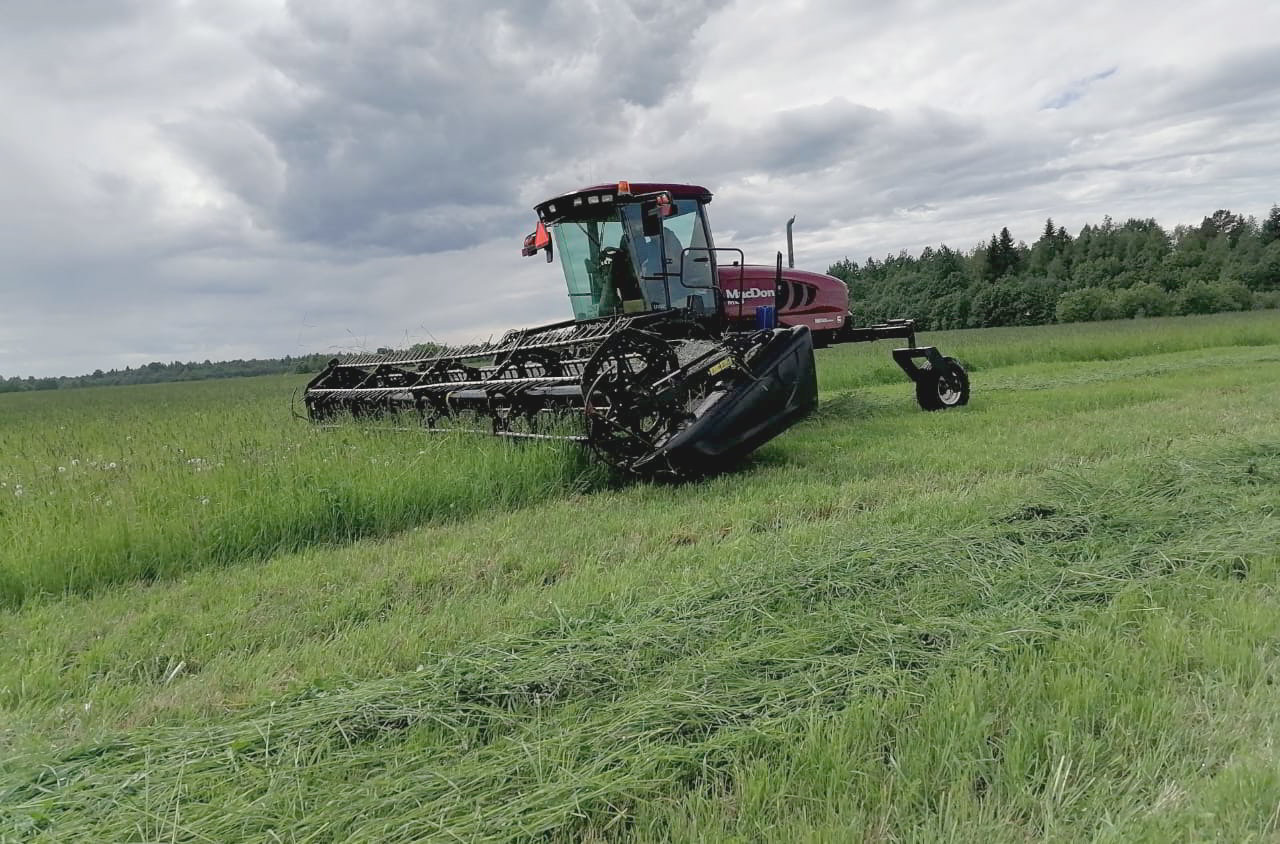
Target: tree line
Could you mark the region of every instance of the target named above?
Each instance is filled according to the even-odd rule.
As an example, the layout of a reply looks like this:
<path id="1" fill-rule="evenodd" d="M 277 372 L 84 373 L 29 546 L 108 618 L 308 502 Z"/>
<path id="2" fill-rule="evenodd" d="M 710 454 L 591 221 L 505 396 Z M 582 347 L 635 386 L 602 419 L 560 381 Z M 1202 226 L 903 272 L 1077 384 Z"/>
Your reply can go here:
<path id="1" fill-rule="evenodd" d="M 1264 221 L 1219 209 L 1196 226 L 1180 225 L 1167 232 L 1153 219 L 1130 219 L 1118 225 L 1108 215 L 1101 224 L 1086 224 L 1075 237 L 1049 219 L 1035 243 L 1015 242 L 1007 226 L 985 243 L 963 252 L 941 244 L 913 256 L 903 251 L 879 261 L 871 257 L 862 265 L 845 258 L 827 271 L 849 284 L 855 324 L 912 316 L 926 329 L 1027 325 L 1280 307 L 1280 206 L 1273 206 Z"/>
<path id="2" fill-rule="evenodd" d="M 293 373 L 305 373 L 319 371 L 333 355 L 312 354 L 301 356 L 285 356 L 281 358 L 222 361 L 218 362 L 154 362 L 135 368 L 113 369 L 106 371 L 99 369 L 88 375 L 37 378 L 33 377 L 0 377 L 0 393 L 102 386 L 142 384 Z"/>

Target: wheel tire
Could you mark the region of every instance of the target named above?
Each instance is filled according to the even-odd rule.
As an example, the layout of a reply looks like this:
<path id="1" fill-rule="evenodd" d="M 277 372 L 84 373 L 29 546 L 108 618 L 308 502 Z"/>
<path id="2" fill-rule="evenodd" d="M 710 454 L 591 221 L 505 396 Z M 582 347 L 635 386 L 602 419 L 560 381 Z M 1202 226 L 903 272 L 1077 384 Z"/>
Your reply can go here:
<path id="1" fill-rule="evenodd" d="M 924 371 L 916 384 L 917 401 L 921 408 L 927 411 L 937 411 L 968 404 L 970 393 L 969 380 L 966 371 L 955 359 L 946 356 L 942 367 Z"/>

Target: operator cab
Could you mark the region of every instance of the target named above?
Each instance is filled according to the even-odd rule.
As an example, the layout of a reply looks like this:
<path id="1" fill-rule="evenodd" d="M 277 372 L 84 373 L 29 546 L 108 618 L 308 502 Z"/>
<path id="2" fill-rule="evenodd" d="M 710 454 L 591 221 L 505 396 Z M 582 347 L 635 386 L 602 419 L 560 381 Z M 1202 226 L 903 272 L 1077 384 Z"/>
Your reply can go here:
<path id="1" fill-rule="evenodd" d="M 576 321 L 615 315 L 669 309 L 687 309 L 700 316 L 717 317 L 721 299 L 716 283 L 715 254 L 703 207 L 712 199 L 709 191 L 699 186 L 667 184 L 638 184 L 621 183 L 591 187 L 552 199 L 535 206 L 540 220 L 536 231 L 525 239 L 523 255 L 546 251 L 548 263 L 558 251 Z"/>

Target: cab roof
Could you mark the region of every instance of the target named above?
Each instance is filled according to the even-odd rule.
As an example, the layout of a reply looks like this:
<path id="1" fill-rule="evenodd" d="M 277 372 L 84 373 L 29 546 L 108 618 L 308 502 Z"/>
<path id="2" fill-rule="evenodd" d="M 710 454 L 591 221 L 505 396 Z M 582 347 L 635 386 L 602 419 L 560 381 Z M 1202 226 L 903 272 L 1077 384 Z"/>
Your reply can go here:
<path id="1" fill-rule="evenodd" d="M 544 201 L 535 206 L 535 210 L 542 221 L 550 223 L 570 214 L 575 209 L 588 205 L 611 204 L 617 200 L 619 183 L 608 183 L 581 188 Z M 665 191 L 670 193 L 674 199 L 695 199 L 705 204 L 711 202 L 712 194 L 707 188 L 697 185 L 670 183 L 652 183 L 630 182 L 630 196 Z"/>

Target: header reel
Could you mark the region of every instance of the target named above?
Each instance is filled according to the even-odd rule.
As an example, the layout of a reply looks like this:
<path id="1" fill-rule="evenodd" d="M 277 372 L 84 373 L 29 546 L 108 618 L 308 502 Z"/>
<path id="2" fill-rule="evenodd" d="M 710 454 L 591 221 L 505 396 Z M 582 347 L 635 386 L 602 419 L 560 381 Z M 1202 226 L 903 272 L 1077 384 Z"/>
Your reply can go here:
<path id="1" fill-rule="evenodd" d="M 798 421 L 817 404 L 811 340 L 807 329 L 778 329 L 719 340 L 663 336 L 690 324 L 678 310 L 620 317 L 593 324 L 561 324 L 519 333 L 507 343 L 447 350 L 428 358 L 334 360 L 308 387 L 304 399 L 312 419 L 331 422 L 341 414 L 362 417 L 393 415 L 413 420 L 426 431 L 463 431 L 518 438 L 558 439 L 585 442 L 605 462 L 623 472 L 682 477 L 712 471 Z"/>

